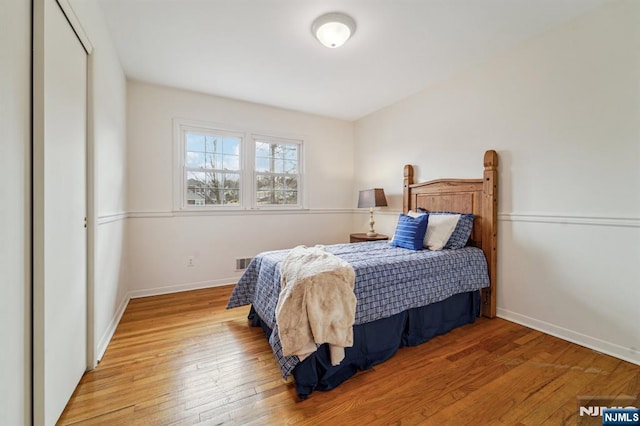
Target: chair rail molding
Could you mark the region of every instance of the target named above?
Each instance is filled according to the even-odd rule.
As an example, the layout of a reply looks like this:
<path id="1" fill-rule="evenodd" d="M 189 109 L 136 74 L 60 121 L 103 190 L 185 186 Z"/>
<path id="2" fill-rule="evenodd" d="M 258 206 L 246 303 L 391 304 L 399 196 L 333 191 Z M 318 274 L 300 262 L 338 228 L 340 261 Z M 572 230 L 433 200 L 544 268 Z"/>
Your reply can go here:
<path id="1" fill-rule="evenodd" d="M 636 217 L 620 217 L 569 215 L 561 215 L 534 213 L 499 213 L 497 218 L 501 221 L 516 222 L 548 223 L 553 224 L 586 225 L 593 226 L 623 227 L 640 228 L 640 218 Z"/>

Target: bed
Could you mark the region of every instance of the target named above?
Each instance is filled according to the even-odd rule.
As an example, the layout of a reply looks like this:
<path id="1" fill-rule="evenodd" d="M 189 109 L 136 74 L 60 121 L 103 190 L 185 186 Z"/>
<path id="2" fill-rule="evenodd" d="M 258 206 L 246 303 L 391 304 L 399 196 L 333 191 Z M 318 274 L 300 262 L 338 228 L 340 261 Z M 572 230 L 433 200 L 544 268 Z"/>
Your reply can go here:
<path id="1" fill-rule="evenodd" d="M 414 170 L 411 165 L 404 166 L 403 199 L 403 214 L 421 209 L 433 212 L 454 212 L 474 215 L 473 228 L 465 247 L 452 250 L 429 251 L 425 250 L 414 251 L 392 246 L 387 241 L 330 245 L 326 250 L 351 264 L 356 274 L 354 293 L 357 298 L 352 347 L 346 348 L 344 360 L 337 367 L 331 364 L 328 344 L 319 345 L 317 350 L 302 361 L 296 356 L 284 356 L 275 318 L 275 310 L 280 290 L 280 265 L 289 251 L 283 250 L 261 253 L 251 261 L 232 293 L 227 308 L 250 305 L 249 319 L 252 325 L 262 327 L 271 346 L 283 378 L 293 376 L 298 396 L 305 400 L 314 390 L 331 390 L 359 371 L 368 369 L 392 357 L 400 347 L 417 345 L 460 326 L 474 322 L 477 316 L 495 317 L 496 307 L 497 154 L 492 149 L 484 154 L 484 171 L 482 179 L 442 179 L 419 183 L 413 183 Z"/>

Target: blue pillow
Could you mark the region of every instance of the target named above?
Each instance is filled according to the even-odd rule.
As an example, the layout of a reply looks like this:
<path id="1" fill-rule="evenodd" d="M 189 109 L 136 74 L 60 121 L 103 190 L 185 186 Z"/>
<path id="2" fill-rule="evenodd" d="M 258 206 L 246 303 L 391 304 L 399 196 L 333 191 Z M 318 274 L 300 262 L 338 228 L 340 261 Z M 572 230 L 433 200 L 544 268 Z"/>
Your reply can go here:
<path id="1" fill-rule="evenodd" d="M 402 214 L 399 217 L 395 233 L 390 244 L 397 247 L 401 247 L 413 250 L 421 250 L 423 247 L 423 242 L 427 227 L 428 221 L 428 215 L 425 215 L 415 218 Z"/>
<path id="2" fill-rule="evenodd" d="M 446 249 L 458 249 L 466 246 L 471 234 L 473 228 L 474 218 L 474 214 L 461 214 L 460 218 L 451 236 L 443 248 Z M 418 208 L 418 212 L 424 212 L 430 214 L 457 214 L 459 213 L 447 212 L 430 212 L 422 208 Z"/>

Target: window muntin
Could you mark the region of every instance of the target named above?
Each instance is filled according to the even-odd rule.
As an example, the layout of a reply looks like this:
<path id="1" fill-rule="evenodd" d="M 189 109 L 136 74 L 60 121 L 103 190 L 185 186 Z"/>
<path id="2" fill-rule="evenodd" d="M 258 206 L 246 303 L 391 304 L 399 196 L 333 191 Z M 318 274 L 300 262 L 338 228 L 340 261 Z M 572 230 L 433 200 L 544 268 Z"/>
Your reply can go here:
<path id="1" fill-rule="evenodd" d="M 284 206 L 289 207 L 301 206 L 300 187 L 301 172 L 300 174 L 301 143 L 297 141 L 271 140 L 256 138 L 255 143 L 255 201 L 256 207 Z"/>
<path id="2" fill-rule="evenodd" d="M 184 134 L 184 182 L 185 186 L 184 197 L 184 205 L 188 207 L 207 206 L 239 206 L 241 202 L 241 154 L 242 136 L 211 131 L 186 130 Z"/>

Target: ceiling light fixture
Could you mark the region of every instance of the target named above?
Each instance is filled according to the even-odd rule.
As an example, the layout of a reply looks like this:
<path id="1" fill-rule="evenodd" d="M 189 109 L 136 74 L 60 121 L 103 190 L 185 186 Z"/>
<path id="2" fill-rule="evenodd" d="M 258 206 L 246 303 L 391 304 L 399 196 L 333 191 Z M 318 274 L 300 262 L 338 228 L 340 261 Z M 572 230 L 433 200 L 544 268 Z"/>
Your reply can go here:
<path id="1" fill-rule="evenodd" d="M 329 48 L 336 48 L 341 46 L 354 34 L 356 27 L 355 21 L 350 16 L 337 12 L 332 12 L 320 16 L 314 21 L 311 28 L 313 35 L 317 38 L 320 43 Z"/>

